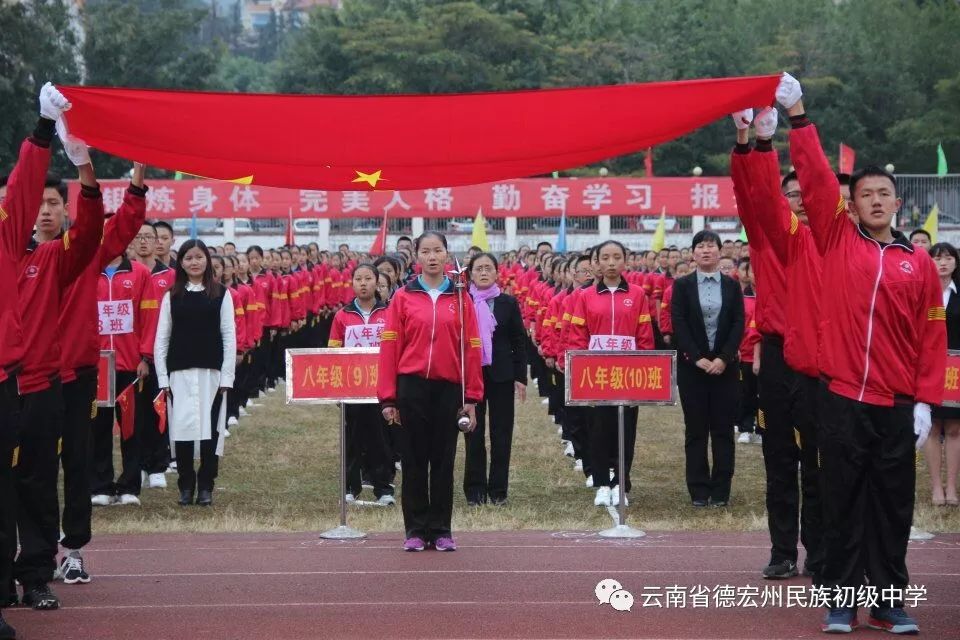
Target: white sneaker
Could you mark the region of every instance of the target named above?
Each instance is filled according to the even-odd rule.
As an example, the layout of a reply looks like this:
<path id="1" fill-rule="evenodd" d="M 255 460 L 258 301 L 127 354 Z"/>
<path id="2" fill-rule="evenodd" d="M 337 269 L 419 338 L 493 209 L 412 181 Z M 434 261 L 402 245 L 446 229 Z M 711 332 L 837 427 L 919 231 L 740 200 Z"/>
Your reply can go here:
<path id="1" fill-rule="evenodd" d="M 351 493 L 347 493 L 344 498 L 346 503 L 354 503 L 356 500 L 355 496 Z"/>
<path id="2" fill-rule="evenodd" d="M 400 461 L 396 461 L 394 464 L 395 470 L 399 472 L 400 471 L 402 470 L 402 465 Z"/>
<path id="3" fill-rule="evenodd" d="M 167 484 L 165 474 L 161 473 L 154 473 L 148 475 L 148 484 L 149 488 L 166 488 Z"/>
<path id="4" fill-rule="evenodd" d="M 231 435 L 229 430 L 228 429 L 224 429 L 224 436 L 225 438 L 229 438 Z"/>
<path id="5" fill-rule="evenodd" d="M 751 441 L 751 434 L 748 432 L 742 432 L 739 436 L 737 442 L 743 444 L 749 444 Z"/>
<path id="6" fill-rule="evenodd" d="M 391 506 L 396 504 L 396 501 L 393 495 L 382 495 L 377 501 L 379 505 L 384 506 Z"/>
<path id="7" fill-rule="evenodd" d="M 112 504 L 115 500 L 114 496 L 103 494 L 98 494 L 91 497 L 91 506 L 108 506 Z"/>
<path id="8" fill-rule="evenodd" d="M 227 427 L 231 427 L 235 426 L 239 424 L 238 418 L 236 417 L 231 416 L 227 421 Z"/>
<path id="9" fill-rule="evenodd" d="M 172 460 L 169 464 L 168 467 L 165 472 L 167 474 L 174 474 L 178 472 L 177 468 L 177 464 L 176 460 Z"/>
<path id="10" fill-rule="evenodd" d="M 549 398 L 544 398 L 541 400 L 541 404 L 544 405 L 548 405 L 549 403 Z"/>
<path id="11" fill-rule="evenodd" d="M 538 379 L 534 378 L 531 381 L 532 385 L 537 385 L 538 383 Z"/>
<path id="12" fill-rule="evenodd" d="M 250 408 L 261 407 L 264 406 L 260 403 L 255 402 L 252 398 L 246 402 L 245 407 Z"/>
<path id="13" fill-rule="evenodd" d="M 753 433 L 755 434 L 751 434 L 750 442 L 753 444 L 761 445 L 762 443 L 762 436 L 757 433 Z"/>
<path id="14" fill-rule="evenodd" d="M 609 479 L 612 480 L 613 480 L 615 476 L 615 472 L 611 469 L 609 473 Z"/>
<path id="15" fill-rule="evenodd" d="M 275 393 L 276 391 L 276 387 L 268 387 L 267 389 L 267 393 L 270 394 Z"/>
<path id="16" fill-rule="evenodd" d="M 238 413 L 239 417 L 246 417 L 250 414 L 249 413 L 244 406 L 240 406 L 238 410 Z"/>
<path id="17" fill-rule="evenodd" d="M 599 488 L 598 487 L 594 501 L 595 506 L 609 506 L 611 503 L 611 493 L 610 488 L 606 486 L 603 486 Z"/>
<path id="18" fill-rule="evenodd" d="M 140 506 L 141 503 L 138 496 L 131 494 L 122 494 L 119 498 L 119 505 L 131 505 Z"/>
<path id="19" fill-rule="evenodd" d="M 566 446 L 564 450 L 564 455 L 567 457 L 574 457 L 574 450 L 573 446 L 571 442 L 567 442 Z"/>
<path id="20" fill-rule="evenodd" d="M 613 488 L 611 492 L 611 506 L 619 506 L 620 494 L 620 489 L 619 485 Z M 628 506 L 629 502 L 628 498 L 625 493 L 623 496 L 624 506 Z"/>
<path id="21" fill-rule="evenodd" d="M 593 479 L 592 475 L 587 477 L 585 481 L 585 485 L 587 488 L 591 488 L 594 486 Z"/>
<path id="22" fill-rule="evenodd" d="M 583 471 L 583 464 L 581 459 L 576 459 L 575 462 L 574 467 L 574 471 L 581 472 Z"/>
<path id="23" fill-rule="evenodd" d="M 562 436 L 563 430 L 562 431 L 562 426 L 558 426 L 557 429 L 557 434 L 558 436 Z"/>

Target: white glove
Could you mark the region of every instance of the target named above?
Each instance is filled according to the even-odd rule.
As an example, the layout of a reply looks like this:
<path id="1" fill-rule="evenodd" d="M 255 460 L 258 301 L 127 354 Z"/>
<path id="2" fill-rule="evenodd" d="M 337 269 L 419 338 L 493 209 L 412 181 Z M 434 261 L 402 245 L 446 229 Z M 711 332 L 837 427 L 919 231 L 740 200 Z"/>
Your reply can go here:
<path id="1" fill-rule="evenodd" d="M 87 144 L 82 140 L 69 134 L 67 127 L 66 118 L 61 117 L 57 120 L 55 125 L 57 133 L 60 138 L 66 154 L 68 158 L 75 166 L 79 167 L 91 163 L 90 157 Z"/>
<path id="2" fill-rule="evenodd" d="M 916 403 L 914 407 L 914 432 L 916 436 L 916 448 L 921 450 L 928 437 L 932 426 L 931 415 L 931 406 L 925 403 Z"/>
<path id="3" fill-rule="evenodd" d="M 755 130 L 759 138 L 769 139 L 773 137 L 777 129 L 778 117 L 778 111 L 772 107 L 767 107 L 761 110 L 754 121 Z"/>
<path id="4" fill-rule="evenodd" d="M 57 88 L 48 81 L 42 88 L 39 97 L 40 111 L 40 115 L 47 119 L 56 121 L 61 117 L 62 113 L 70 109 L 72 105 Z"/>
<path id="5" fill-rule="evenodd" d="M 737 129 L 742 130 L 748 129 L 754 117 L 754 112 L 752 108 L 749 108 L 744 110 L 735 112 L 731 115 Z"/>
<path id="6" fill-rule="evenodd" d="M 784 72 L 775 93 L 777 101 L 786 109 L 792 108 L 802 97 L 802 90 L 799 81 L 788 73 Z"/>

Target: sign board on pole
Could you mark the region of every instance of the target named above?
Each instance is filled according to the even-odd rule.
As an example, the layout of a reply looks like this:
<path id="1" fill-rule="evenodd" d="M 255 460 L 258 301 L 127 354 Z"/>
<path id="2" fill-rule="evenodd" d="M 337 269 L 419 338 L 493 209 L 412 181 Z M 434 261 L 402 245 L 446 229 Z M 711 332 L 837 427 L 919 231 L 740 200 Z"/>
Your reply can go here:
<path id="1" fill-rule="evenodd" d="M 593 351 L 567 351 L 565 365 L 565 403 L 572 406 L 602 406 L 675 405 L 677 400 L 676 387 L 676 351 Z"/>
<path id="2" fill-rule="evenodd" d="M 287 404 L 332 404 L 336 403 L 359 404 L 377 403 L 377 383 L 379 348 L 375 347 L 344 348 L 287 349 L 286 356 Z"/>

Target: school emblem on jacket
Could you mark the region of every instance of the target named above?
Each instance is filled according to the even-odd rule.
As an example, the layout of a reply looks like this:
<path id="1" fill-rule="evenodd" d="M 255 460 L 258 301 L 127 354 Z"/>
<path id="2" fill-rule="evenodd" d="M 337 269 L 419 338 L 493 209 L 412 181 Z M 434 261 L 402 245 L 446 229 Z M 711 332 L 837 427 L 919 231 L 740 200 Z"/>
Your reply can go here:
<path id="1" fill-rule="evenodd" d="M 624 301 L 624 306 L 628 308 L 633 306 L 633 300 L 629 298 L 625 298 Z"/>
<path id="2" fill-rule="evenodd" d="M 39 267 L 35 265 L 28 265 L 24 271 L 25 278 L 36 278 L 39 273 Z"/>
<path id="3" fill-rule="evenodd" d="M 123 280 L 122 283 L 124 288 L 131 289 L 132 289 L 134 284 L 132 280 Z"/>
<path id="4" fill-rule="evenodd" d="M 906 273 L 911 274 L 913 273 L 913 268 L 912 264 L 908 261 L 904 260 L 905 261 L 901 261 L 900 266 L 901 270 Z"/>

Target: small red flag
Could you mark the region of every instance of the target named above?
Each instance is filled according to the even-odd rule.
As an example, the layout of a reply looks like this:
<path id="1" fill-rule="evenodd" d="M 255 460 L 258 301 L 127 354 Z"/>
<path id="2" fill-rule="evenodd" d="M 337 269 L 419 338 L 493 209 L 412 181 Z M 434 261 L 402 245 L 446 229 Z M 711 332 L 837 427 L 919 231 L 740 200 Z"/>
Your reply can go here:
<path id="1" fill-rule="evenodd" d="M 287 246 L 292 246 L 295 244 L 295 240 L 293 222 L 293 217 L 292 208 L 288 208 L 288 224 L 287 226 L 285 242 Z"/>
<path id="2" fill-rule="evenodd" d="M 134 432 L 135 404 L 135 390 L 136 382 L 134 382 L 116 397 L 116 403 L 120 408 L 120 431 L 122 440 L 128 440 L 133 436 Z"/>
<path id="3" fill-rule="evenodd" d="M 648 147 L 646 151 L 644 159 L 645 177 L 650 178 L 654 176 L 653 159 L 653 155 L 652 151 L 653 147 Z"/>
<path id="4" fill-rule="evenodd" d="M 853 174 L 856 154 L 854 149 L 842 143 L 841 142 L 839 149 L 839 173 Z"/>
<path id="5" fill-rule="evenodd" d="M 166 431 L 167 423 L 167 409 L 166 394 L 162 389 L 153 402 L 153 406 L 158 418 L 158 425 L 159 433 L 163 435 Z"/>
<path id="6" fill-rule="evenodd" d="M 381 256 L 386 253 L 387 219 L 387 214 L 385 211 L 381 226 L 368 252 L 370 255 Z"/>

